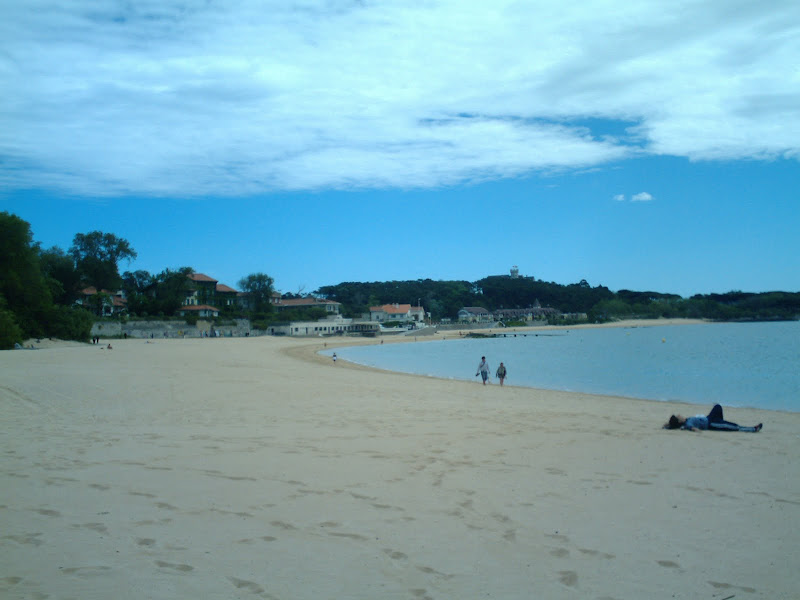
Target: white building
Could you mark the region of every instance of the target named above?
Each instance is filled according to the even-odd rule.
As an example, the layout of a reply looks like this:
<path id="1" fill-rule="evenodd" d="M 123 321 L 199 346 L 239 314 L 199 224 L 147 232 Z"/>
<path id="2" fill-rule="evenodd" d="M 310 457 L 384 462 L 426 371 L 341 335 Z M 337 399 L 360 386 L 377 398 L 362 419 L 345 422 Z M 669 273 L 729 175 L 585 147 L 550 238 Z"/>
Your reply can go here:
<path id="1" fill-rule="evenodd" d="M 486 309 L 482 307 L 462 307 L 458 312 L 458 320 L 462 322 L 489 322 L 493 321 L 492 314 Z"/>
<path id="2" fill-rule="evenodd" d="M 424 309 L 420 306 L 413 306 L 409 304 L 396 304 L 387 304 L 380 306 L 370 307 L 370 321 L 380 322 L 395 321 L 403 322 L 407 323 L 424 321 Z"/>
<path id="3" fill-rule="evenodd" d="M 335 335 L 356 335 L 375 336 L 379 331 L 380 325 L 376 323 L 354 320 L 337 315 L 314 321 L 295 321 L 269 326 L 266 332 L 272 335 L 284 335 L 296 337 L 304 337 L 308 336 L 317 337 L 325 337 Z"/>

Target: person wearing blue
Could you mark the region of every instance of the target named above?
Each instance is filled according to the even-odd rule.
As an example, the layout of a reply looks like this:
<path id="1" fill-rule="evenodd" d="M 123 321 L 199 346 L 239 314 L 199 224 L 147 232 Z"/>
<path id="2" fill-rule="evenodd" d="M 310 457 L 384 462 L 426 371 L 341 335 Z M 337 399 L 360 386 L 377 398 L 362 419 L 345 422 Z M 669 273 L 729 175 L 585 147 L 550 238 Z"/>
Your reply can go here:
<path id="1" fill-rule="evenodd" d="M 755 426 L 741 426 L 735 423 L 729 422 L 724 420 L 722 407 L 717 403 L 708 415 L 698 415 L 687 418 L 680 415 L 672 415 L 669 420 L 663 427 L 667 429 L 681 429 L 693 431 L 711 430 L 716 431 L 728 431 L 759 432 L 764 424 L 760 423 Z"/>

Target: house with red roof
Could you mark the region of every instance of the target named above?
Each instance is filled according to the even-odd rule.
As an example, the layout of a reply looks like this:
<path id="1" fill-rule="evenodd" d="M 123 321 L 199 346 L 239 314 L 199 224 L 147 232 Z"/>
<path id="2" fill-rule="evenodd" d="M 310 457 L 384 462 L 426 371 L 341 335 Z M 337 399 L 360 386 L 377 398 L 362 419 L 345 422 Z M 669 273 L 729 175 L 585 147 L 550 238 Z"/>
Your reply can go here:
<path id="1" fill-rule="evenodd" d="M 232 307 L 240 304 L 241 293 L 234 289 L 202 273 L 192 273 L 186 276 L 192 283 L 192 288 L 179 312 L 180 316 L 187 314 L 195 314 L 199 316 L 218 316 L 221 307 Z"/>
<path id="2" fill-rule="evenodd" d="M 303 308 L 321 308 L 325 310 L 328 315 L 339 315 L 341 303 L 335 301 L 318 298 L 312 296 L 304 298 L 281 298 L 280 295 L 273 295 L 272 304 L 277 310 L 281 310 Z"/>
<path id="3" fill-rule="evenodd" d="M 178 312 L 178 316 L 186 316 L 193 315 L 199 317 L 217 317 L 219 314 L 219 309 L 213 306 L 202 304 L 204 305 L 185 305 L 180 308 Z"/>
<path id="4" fill-rule="evenodd" d="M 105 289 L 97 290 L 94 286 L 90 286 L 80 291 L 80 297 L 76 300 L 76 304 L 88 307 L 94 308 L 91 298 L 99 293 L 104 294 L 104 299 L 101 305 L 98 307 L 100 316 L 109 316 L 121 313 L 127 311 L 127 301 L 122 290 L 114 292 Z"/>
<path id="5" fill-rule="evenodd" d="M 410 304 L 396 304 L 386 304 L 379 306 L 370 307 L 370 321 L 385 322 L 389 321 L 412 322 L 424 322 L 424 309 L 420 306 L 413 306 Z"/>
<path id="6" fill-rule="evenodd" d="M 191 288 L 179 312 L 180 317 L 186 314 L 194 314 L 205 317 L 216 316 L 227 307 L 237 306 L 251 309 L 249 293 L 240 292 L 203 273 L 192 273 L 187 276 L 192 283 Z M 322 308 L 328 316 L 339 315 L 341 303 L 311 296 L 303 298 L 283 298 L 279 292 L 273 292 L 270 302 L 277 311 L 301 308 Z"/>

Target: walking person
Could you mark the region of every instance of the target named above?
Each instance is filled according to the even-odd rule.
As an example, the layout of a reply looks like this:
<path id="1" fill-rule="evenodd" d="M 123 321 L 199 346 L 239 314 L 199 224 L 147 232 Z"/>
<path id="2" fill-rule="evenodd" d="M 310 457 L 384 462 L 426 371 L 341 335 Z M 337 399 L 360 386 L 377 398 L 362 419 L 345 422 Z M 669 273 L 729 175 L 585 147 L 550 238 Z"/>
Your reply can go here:
<path id="1" fill-rule="evenodd" d="M 496 372 L 496 376 L 499 380 L 500 385 L 502 388 L 504 380 L 507 374 L 507 372 L 506 368 L 503 363 L 502 361 Z"/>
<path id="2" fill-rule="evenodd" d="M 483 356 L 478 366 L 478 371 L 476 374 L 476 376 L 480 375 L 482 377 L 483 385 L 486 385 L 488 377 L 489 377 L 490 369 L 485 356 Z"/>

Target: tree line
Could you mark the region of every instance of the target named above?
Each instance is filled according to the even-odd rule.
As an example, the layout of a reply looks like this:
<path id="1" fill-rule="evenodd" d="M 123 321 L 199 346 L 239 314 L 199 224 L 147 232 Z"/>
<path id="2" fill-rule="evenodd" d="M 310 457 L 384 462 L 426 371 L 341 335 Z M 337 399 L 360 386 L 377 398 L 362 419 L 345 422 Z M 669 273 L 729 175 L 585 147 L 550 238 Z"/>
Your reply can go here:
<path id="1" fill-rule="evenodd" d="M 663 292 L 622 290 L 613 292 L 603 285 L 591 286 L 586 280 L 566 285 L 529 278 L 514 278 L 504 275 L 486 277 L 475 282 L 459 281 L 436 281 L 429 279 L 364 283 L 348 282 L 322 287 L 316 292 L 328 299 L 340 302 L 345 316 L 356 317 L 369 311 L 369 307 L 390 303 L 421 304 L 434 322 L 449 318 L 455 320 L 461 307 L 476 306 L 492 311 L 500 309 L 530 308 L 537 304 L 573 315 L 584 315 L 587 322 L 603 322 L 624 318 L 692 318 L 716 320 L 790 320 L 800 318 L 800 293 L 783 292 L 749 293 L 734 291 L 723 294 L 695 295 L 689 298 Z"/>

